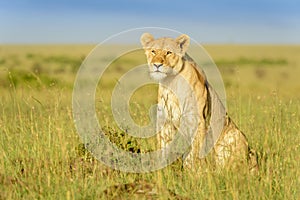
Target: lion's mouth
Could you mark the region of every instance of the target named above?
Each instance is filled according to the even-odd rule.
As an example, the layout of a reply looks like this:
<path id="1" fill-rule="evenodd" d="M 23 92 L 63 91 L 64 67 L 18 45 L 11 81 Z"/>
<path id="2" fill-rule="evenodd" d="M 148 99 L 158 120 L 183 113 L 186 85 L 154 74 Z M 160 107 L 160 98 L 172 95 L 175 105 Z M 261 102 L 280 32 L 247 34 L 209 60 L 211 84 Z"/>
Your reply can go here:
<path id="1" fill-rule="evenodd" d="M 158 70 L 154 70 L 156 71 L 151 71 L 150 73 L 150 77 L 155 80 L 159 81 L 163 79 L 167 76 L 167 74 Z"/>
<path id="2" fill-rule="evenodd" d="M 151 73 L 159 73 L 166 74 L 160 70 L 157 69 L 150 72 Z"/>

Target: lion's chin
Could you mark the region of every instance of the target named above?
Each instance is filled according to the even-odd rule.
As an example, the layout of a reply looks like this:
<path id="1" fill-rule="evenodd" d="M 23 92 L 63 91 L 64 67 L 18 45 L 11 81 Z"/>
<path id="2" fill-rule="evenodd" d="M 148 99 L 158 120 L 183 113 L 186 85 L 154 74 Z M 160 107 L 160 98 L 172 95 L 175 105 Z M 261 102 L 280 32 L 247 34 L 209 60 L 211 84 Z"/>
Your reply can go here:
<path id="1" fill-rule="evenodd" d="M 150 76 L 153 80 L 158 81 L 160 81 L 167 77 L 167 74 L 166 73 L 158 72 L 150 72 Z"/>

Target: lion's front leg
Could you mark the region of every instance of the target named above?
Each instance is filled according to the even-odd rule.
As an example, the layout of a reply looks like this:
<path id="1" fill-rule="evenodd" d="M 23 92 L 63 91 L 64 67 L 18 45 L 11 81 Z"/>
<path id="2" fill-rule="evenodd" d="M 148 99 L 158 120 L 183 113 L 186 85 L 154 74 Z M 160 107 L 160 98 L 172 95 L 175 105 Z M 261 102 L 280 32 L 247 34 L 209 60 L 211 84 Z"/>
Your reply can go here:
<path id="1" fill-rule="evenodd" d="M 167 147 L 168 144 L 172 141 L 174 133 L 177 130 L 175 130 L 173 125 L 169 123 L 166 123 L 162 128 L 157 135 L 158 147 L 162 149 Z"/>
<path id="2" fill-rule="evenodd" d="M 166 151 L 167 147 L 172 141 L 177 131 L 176 125 L 174 120 L 172 120 L 172 118 L 169 112 L 167 112 L 166 108 L 166 104 L 162 104 L 164 105 L 158 105 L 157 116 L 157 139 L 158 147 L 162 152 L 162 159 L 167 159 L 167 153 L 171 153 Z"/>

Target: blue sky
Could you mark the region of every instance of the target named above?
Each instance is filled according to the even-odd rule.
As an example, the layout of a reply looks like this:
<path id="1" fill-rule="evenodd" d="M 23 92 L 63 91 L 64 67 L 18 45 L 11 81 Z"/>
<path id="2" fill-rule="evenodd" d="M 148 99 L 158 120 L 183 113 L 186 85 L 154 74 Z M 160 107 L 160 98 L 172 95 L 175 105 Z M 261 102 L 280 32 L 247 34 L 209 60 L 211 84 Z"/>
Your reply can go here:
<path id="1" fill-rule="evenodd" d="M 99 43 L 111 35 L 127 29 L 142 27 L 161 27 L 173 29 L 186 33 L 201 43 L 248 43 L 252 44 L 263 43 L 294 44 L 300 44 L 300 1 L 296 0 L 209 0 L 204 1 L 190 0 L 175 0 L 171 1 L 163 0 L 76 0 L 69 1 L 65 0 L 53 0 L 49 1 L 33 0 L 0 0 L 0 43 Z M 130 39 L 123 42 L 130 42 Z"/>

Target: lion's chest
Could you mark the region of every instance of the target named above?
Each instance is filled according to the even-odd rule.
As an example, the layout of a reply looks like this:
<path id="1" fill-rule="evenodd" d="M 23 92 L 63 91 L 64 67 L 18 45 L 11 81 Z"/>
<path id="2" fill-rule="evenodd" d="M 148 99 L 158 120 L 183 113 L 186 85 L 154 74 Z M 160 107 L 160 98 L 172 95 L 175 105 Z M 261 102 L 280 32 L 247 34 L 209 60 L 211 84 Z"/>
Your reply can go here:
<path id="1" fill-rule="evenodd" d="M 165 118 L 166 122 L 171 123 L 176 123 L 180 118 L 181 112 L 178 100 L 175 94 L 169 90 L 167 89 L 163 89 L 163 90 L 159 97 L 158 104 L 158 117 L 161 118 Z"/>
<path id="2" fill-rule="evenodd" d="M 175 134 L 179 131 L 180 133 L 185 135 L 189 138 L 194 135 L 195 131 L 198 126 L 199 117 L 198 108 L 197 98 L 195 96 L 194 90 L 191 89 L 190 85 L 181 77 L 179 76 L 171 81 L 159 86 L 158 97 L 157 122 L 157 129 L 160 143 L 162 147 L 174 139 Z"/>
<path id="3" fill-rule="evenodd" d="M 179 104 L 178 100 L 173 92 L 168 89 L 164 88 L 164 89 L 161 88 L 159 92 L 158 102 L 157 115 L 157 126 L 159 133 L 159 139 L 161 143 L 162 146 L 164 146 L 171 141 L 174 137 L 174 136 L 180 125 L 181 110 Z"/>

